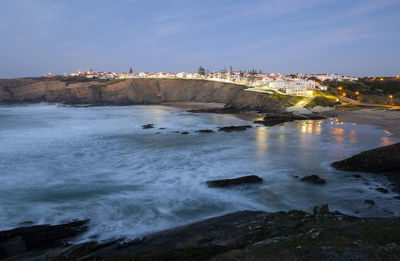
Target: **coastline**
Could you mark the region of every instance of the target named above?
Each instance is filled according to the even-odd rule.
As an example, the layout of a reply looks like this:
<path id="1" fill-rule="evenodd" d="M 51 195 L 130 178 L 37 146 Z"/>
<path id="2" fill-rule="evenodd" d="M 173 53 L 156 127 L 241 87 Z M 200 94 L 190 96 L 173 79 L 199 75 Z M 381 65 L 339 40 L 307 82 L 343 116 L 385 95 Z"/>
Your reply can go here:
<path id="1" fill-rule="evenodd" d="M 380 129 L 390 132 L 392 137 L 400 138 L 400 111 L 387 110 L 377 109 L 360 109 L 362 110 L 346 111 L 335 111 L 337 116 L 330 116 L 330 118 L 336 118 L 340 121 L 358 124 L 368 124 L 373 125 Z"/>

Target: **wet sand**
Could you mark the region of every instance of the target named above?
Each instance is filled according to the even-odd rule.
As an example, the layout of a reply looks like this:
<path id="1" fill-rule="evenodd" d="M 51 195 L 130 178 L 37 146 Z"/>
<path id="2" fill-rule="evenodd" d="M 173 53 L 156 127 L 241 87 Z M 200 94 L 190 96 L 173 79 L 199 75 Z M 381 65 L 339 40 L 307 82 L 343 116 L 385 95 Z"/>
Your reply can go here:
<path id="1" fill-rule="evenodd" d="M 161 105 L 169 106 L 182 109 L 189 110 L 208 109 L 220 109 L 224 107 L 226 105 L 223 103 L 216 103 L 196 102 L 164 102 L 166 103 L 161 103 Z"/>
<path id="2" fill-rule="evenodd" d="M 347 111 L 341 112 L 337 112 L 337 117 L 339 121 L 354 123 L 359 124 L 369 124 L 377 126 L 378 128 L 386 130 L 392 133 L 393 137 L 400 137 L 400 111 L 396 111 L 371 109 L 361 109 L 363 110 Z"/>

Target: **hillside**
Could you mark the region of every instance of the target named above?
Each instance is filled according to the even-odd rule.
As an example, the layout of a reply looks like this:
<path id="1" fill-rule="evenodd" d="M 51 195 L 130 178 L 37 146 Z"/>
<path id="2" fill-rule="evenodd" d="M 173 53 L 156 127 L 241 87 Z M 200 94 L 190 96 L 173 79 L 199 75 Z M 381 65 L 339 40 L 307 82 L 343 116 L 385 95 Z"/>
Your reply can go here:
<path id="1" fill-rule="evenodd" d="M 354 82 L 348 81 L 339 82 L 335 81 L 324 81 L 324 84 L 328 86 L 328 91 L 333 94 L 340 96 L 344 93 L 346 94 L 346 97 L 353 99 L 358 100 L 363 103 L 378 104 L 386 104 L 388 105 L 392 103 L 395 105 L 400 105 L 400 78 L 394 77 L 386 77 L 382 78 L 372 77 L 366 77 Z M 392 98 L 389 96 L 392 95 Z"/>

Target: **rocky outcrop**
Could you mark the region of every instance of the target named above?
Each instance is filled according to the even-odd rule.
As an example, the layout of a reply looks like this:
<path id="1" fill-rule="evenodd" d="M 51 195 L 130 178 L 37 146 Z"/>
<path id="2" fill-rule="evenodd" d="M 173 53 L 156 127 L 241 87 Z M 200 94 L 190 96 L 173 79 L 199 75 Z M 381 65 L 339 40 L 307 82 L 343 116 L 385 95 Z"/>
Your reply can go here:
<path id="1" fill-rule="evenodd" d="M 246 125 L 242 126 L 233 126 L 221 127 L 217 130 L 227 132 L 240 131 L 244 131 L 250 128 L 251 128 L 253 127 L 249 125 Z"/>
<path id="2" fill-rule="evenodd" d="M 349 158 L 330 164 L 334 167 L 340 170 L 347 171 L 370 172 L 385 176 L 391 181 L 393 182 L 395 191 L 400 192 L 400 143 L 395 144 L 378 148 L 362 152 Z"/>
<path id="3" fill-rule="evenodd" d="M 48 225 L 43 225 L 28 227 L 17 228 L 12 230 L 0 232 L 0 259 L 6 258 L 12 256 L 39 249 L 46 249 L 66 246 L 69 240 L 87 231 L 87 227 L 88 219 L 83 221 L 76 221 L 69 223 L 54 226 Z"/>
<path id="4" fill-rule="evenodd" d="M 304 115 L 288 113 L 280 113 L 276 114 L 269 114 L 265 115 L 264 119 L 255 121 L 254 123 L 261 124 L 265 126 L 275 126 L 275 125 L 298 120 L 318 120 L 325 119 L 325 117 L 321 115 L 317 114 Z"/>
<path id="5" fill-rule="evenodd" d="M 316 175 L 312 175 L 310 176 L 306 176 L 300 179 L 301 180 L 299 181 L 312 183 L 318 185 L 322 185 L 326 184 L 326 180 Z"/>
<path id="6" fill-rule="evenodd" d="M 207 187 L 216 187 L 220 188 L 234 186 L 238 185 L 247 184 L 262 183 L 263 179 L 255 175 L 251 175 L 249 176 L 245 176 L 237 178 L 231 179 L 224 179 L 208 181 L 205 183 L 209 186 Z"/>
<path id="7" fill-rule="evenodd" d="M 311 208 L 309 213 L 301 211 L 295 211 L 271 213 L 256 211 L 241 211 L 217 217 L 159 232 L 129 241 L 115 240 L 104 243 L 89 242 L 81 244 L 50 247 L 46 246 L 37 246 L 28 250 L 8 254 L 9 260 L 249 260 L 253 261 L 258 260 L 396 260 L 400 253 L 400 218 L 383 219 L 365 218 L 358 218 L 345 215 L 337 211 L 331 212 L 326 204 Z M 32 237 L 39 237 L 38 230 L 30 232 Z M 0 238 L 0 244 L 5 243 Z"/>
<path id="8" fill-rule="evenodd" d="M 245 92 L 243 86 L 232 84 L 201 80 L 167 79 L 138 79 L 103 81 L 84 80 L 80 81 L 46 79 L 38 78 L 36 79 L 24 79 L 0 80 L 0 104 L 25 103 L 48 102 L 58 102 L 68 104 L 120 105 L 137 104 L 159 104 L 165 102 L 202 102 L 225 103 L 225 109 L 240 111 L 251 110 L 266 112 L 278 112 L 284 110 L 284 105 L 276 100 L 271 99 L 267 96 L 259 93 Z"/>

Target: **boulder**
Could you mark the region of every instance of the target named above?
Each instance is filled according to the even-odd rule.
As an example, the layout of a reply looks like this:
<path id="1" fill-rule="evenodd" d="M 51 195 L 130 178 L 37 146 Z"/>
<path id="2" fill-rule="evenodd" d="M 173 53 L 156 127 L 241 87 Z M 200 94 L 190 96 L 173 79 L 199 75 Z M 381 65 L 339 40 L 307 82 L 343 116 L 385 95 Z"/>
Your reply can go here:
<path id="1" fill-rule="evenodd" d="M 203 130 L 199 130 L 196 132 L 203 133 L 213 133 L 214 131 L 209 129 L 205 129 Z"/>
<path id="2" fill-rule="evenodd" d="M 310 215 L 314 216 L 328 214 L 329 212 L 329 208 L 328 204 L 323 204 L 321 205 L 317 205 L 310 208 L 309 213 Z"/>
<path id="3" fill-rule="evenodd" d="M 221 127 L 220 126 L 219 131 L 229 132 L 236 131 L 242 131 L 246 130 L 250 128 L 251 128 L 253 127 L 249 125 L 245 125 L 243 126 L 235 126 Z"/>
<path id="4" fill-rule="evenodd" d="M 249 176 L 245 176 L 237 178 L 231 179 L 225 179 L 208 181 L 205 183 L 209 186 L 207 187 L 218 187 L 223 188 L 221 187 L 226 187 L 244 184 L 258 183 L 262 183 L 263 179 L 255 175 L 251 175 Z"/>
<path id="5" fill-rule="evenodd" d="M 379 187 L 381 188 L 377 188 L 376 190 L 382 193 L 388 193 L 389 191 L 387 189 L 383 188 Z"/>
<path id="6" fill-rule="evenodd" d="M 363 201 L 365 202 L 364 203 L 369 205 L 372 206 L 376 204 L 375 201 L 367 199 Z"/>
<path id="7" fill-rule="evenodd" d="M 306 176 L 300 179 L 300 181 L 305 182 L 309 182 L 315 184 L 321 185 L 326 184 L 326 183 L 325 179 L 318 177 L 320 176 L 314 175 L 310 175 L 312 176 Z"/>
<path id="8" fill-rule="evenodd" d="M 394 191 L 400 192 L 400 142 L 395 144 L 378 148 L 362 152 L 349 158 L 339 161 L 332 163 L 331 165 L 336 168 L 340 170 L 346 171 L 369 172 L 377 174 L 386 177 L 393 183 L 394 187 Z"/>
<path id="9" fill-rule="evenodd" d="M 186 135 L 190 133 L 186 131 L 185 131 L 180 133 L 183 135 Z"/>
<path id="10" fill-rule="evenodd" d="M 142 126 L 143 129 L 147 129 L 154 128 L 154 124 L 146 124 Z"/>

